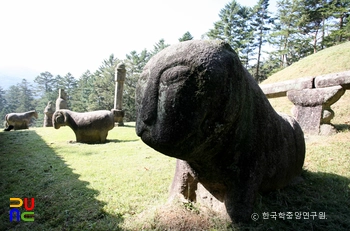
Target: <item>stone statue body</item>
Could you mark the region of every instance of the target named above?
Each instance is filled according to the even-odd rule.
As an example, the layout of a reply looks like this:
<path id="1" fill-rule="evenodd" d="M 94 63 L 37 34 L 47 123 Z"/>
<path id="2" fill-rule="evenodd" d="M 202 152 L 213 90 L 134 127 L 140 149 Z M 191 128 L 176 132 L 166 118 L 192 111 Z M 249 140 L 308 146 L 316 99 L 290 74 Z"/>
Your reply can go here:
<path id="1" fill-rule="evenodd" d="M 52 117 L 52 121 L 54 129 L 58 129 L 62 126 L 68 126 L 72 129 L 75 134 L 77 142 L 84 143 L 103 143 L 107 142 L 108 131 L 114 129 L 114 116 L 112 112 L 107 110 L 103 110 L 88 112 L 81 113 L 72 111 L 66 109 L 62 109 L 55 112 Z"/>
<path id="2" fill-rule="evenodd" d="M 305 144 L 302 130 L 294 118 L 276 113 L 255 81 L 243 67 L 237 55 L 228 44 L 218 41 L 188 41 L 168 47 L 153 57 L 146 65 L 138 83 L 136 91 L 137 115 L 136 132 L 147 145 L 164 154 L 178 159 L 174 178 L 171 190 L 171 197 L 179 196 L 195 201 L 205 198 L 204 193 L 209 195 L 222 204 L 232 221 L 243 221 L 249 219 L 252 212 L 255 198 L 258 192 L 264 192 L 282 188 L 290 183 L 292 179 L 300 175 L 304 161 L 305 151 Z"/>
<path id="3" fill-rule="evenodd" d="M 5 116 L 6 126 L 7 127 L 3 130 L 5 131 L 9 131 L 12 129 L 16 130 L 27 129 L 29 128 L 29 125 L 33 117 L 37 119 L 38 118 L 38 114 L 35 109 L 31 111 L 20 113 L 10 113 Z"/>
<path id="4" fill-rule="evenodd" d="M 43 127 L 52 127 L 52 116 L 54 112 L 54 109 L 51 101 L 50 100 L 44 110 L 44 122 Z"/>
<path id="5" fill-rule="evenodd" d="M 59 95 L 56 101 L 56 111 L 62 109 L 68 109 L 67 99 L 68 97 L 67 93 L 63 90 L 65 89 L 59 89 Z"/>

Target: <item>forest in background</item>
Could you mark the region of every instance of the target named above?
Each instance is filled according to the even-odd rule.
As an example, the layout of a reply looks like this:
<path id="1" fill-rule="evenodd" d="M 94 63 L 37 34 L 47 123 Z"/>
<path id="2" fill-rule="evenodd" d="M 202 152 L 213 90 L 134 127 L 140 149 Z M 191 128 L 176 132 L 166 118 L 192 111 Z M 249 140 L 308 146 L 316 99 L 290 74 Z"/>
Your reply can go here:
<path id="1" fill-rule="evenodd" d="M 202 39 L 219 39 L 228 42 L 237 53 L 244 65 L 258 82 L 262 81 L 272 74 L 292 64 L 309 55 L 324 49 L 350 40 L 350 0 L 338 0 L 334 1 L 326 0 L 283 0 L 277 1 L 277 11 L 273 14 L 268 11 L 269 0 L 259 0 L 254 7 L 243 6 L 233 0 L 222 8 L 219 13 L 220 20 L 214 23 L 212 28 L 202 36 Z M 115 68 L 121 62 L 125 63 L 127 72 L 124 86 L 123 105 L 125 112 L 125 121 L 134 121 L 136 116 L 135 107 L 135 89 L 138 78 L 143 68 L 151 57 L 169 45 L 161 38 L 154 46 L 153 50 L 149 51 L 145 49 L 140 52 L 132 51 L 123 59 L 119 59 L 112 54 L 107 59 L 103 60 L 100 67 L 94 72 L 87 70 L 79 78 L 70 74 L 53 76 L 48 70 L 39 74 L 32 83 L 24 79 L 19 83 L 5 90 L 0 86 L 0 118 L 11 112 L 23 112 L 35 109 L 39 112 L 39 119 L 33 122 L 33 126 L 43 126 L 43 111 L 49 101 L 55 102 L 60 88 L 65 89 L 69 96 L 68 105 L 71 110 L 80 112 L 107 109 L 112 109 L 114 104 L 114 92 L 115 84 L 114 80 Z M 193 39 L 191 32 L 186 32 L 179 40 L 179 42 Z M 0 122 L 0 126 L 5 126 Z"/>

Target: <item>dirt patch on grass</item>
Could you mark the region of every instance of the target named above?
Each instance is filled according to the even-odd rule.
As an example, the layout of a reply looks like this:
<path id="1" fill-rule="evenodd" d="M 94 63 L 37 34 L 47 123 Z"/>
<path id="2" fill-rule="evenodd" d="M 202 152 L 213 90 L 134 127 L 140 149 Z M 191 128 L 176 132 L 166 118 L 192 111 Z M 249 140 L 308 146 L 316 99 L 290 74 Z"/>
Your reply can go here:
<path id="1" fill-rule="evenodd" d="M 211 210 L 204 208 L 199 208 L 194 204 L 189 202 L 187 203 L 177 202 L 175 203 L 169 203 L 165 205 L 145 211 L 139 215 L 137 219 L 139 224 L 133 224 L 132 227 L 127 227 L 133 230 L 174 230 L 178 231 L 197 230 L 206 230 L 217 229 L 224 230 L 230 226 L 230 222 L 226 220 L 217 213 Z"/>

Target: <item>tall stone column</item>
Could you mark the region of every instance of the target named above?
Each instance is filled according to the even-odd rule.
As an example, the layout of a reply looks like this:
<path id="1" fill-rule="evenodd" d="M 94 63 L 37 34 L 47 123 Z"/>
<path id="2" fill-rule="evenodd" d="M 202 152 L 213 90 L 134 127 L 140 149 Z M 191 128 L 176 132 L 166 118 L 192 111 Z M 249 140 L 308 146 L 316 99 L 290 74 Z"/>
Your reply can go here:
<path id="1" fill-rule="evenodd" d="M 111 110 L 114 114 L 114 119 L 118 124 L 118 126 L 122 126 L 124 125 L 123 120 L 125 112 L 122 108 L 123 90 L 124 83 L 126 74 L 125 64 L 123 63 L 119 63 L 121 64 L 118 64 L 115 70 L 115 92 L 114 105 L 114 109 Z"/>

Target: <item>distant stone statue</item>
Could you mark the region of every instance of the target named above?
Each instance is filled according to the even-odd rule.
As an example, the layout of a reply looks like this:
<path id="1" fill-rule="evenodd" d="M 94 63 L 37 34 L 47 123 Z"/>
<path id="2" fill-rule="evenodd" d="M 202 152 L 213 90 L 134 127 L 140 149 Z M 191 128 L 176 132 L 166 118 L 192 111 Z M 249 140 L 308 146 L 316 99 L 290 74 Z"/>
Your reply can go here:
<path id="1" fill-rule="evenodd" d="M 52 104 L 52 101 L 49 101 L 47 105 L 44 110 L 44 120 L 43 127 L 52 127 L 52 116 L 54 112 L 54 108 Z"/>
<path id="2" fill-rule="evenodd" d="M 10 113 L 5 116 L 5 122 L 6 120 L 5 126 L 7 127 L 3 130 L 5 131 L 9 131 L 13 129 L 15 130 L 28 129 L 32 119 L 33 118 L 37 119 L 38 118 L 38 114 L 36 110 L 31 110 L 33 111 L 22 112 L 24 113 Z"/>
<path id="3" fill-rule="evenodd" d="M 123 88 L 126 75 L 125 63 L 121 63 L 119 64 L 118 64 L 115 70 L 115 89 L 114 108 L 111 110 L 114 114 L 115 122 L 117 122 L 119 127 L 124 125 L 123 119 L 125 114 L 125 112 L 122 107 L 123 95 Z"/>
<path id="4" fill-rule="evenodd" d="M 68 105 L 67 101 L 68 97 L 67 93 L 63 90 L 65 89 L 59 89 L 59 95 L 56 101 L 56 111 L 62 109 L 68 109 Z"/>
<path id="5" fill-rule="evenodd" d="M 105 110 L 96 111 L 80 113 L 72 111 L 66 109 L 62 109 L 57 111 L 53 114 L 52 120 L 54 128 L 58 129 L 62 126 L 68 126 L 74 131 L 76 138 L 76 142 L 87 143 L 105 143 L 108 135 L 108 131 L 114 128 L 114 117 L 113 112 Z"/>
<path id="6" fill-rule="evenodd" d="M 146 65 L 140 77 L 136 91 L 136 103 L 137 111 L 136 132 L 147 145 L 164 154 L 178 159 L 171 189 L 171 198 L 180 198 L 203 203 L 228 215 L 233 222 L 248 221 L 253 211 L 254 200 L 258 192 L 266 192 L 284 187 L 301 174 L 305 153 L 305 145 L 303 133 L 297 122 L 291 117 L 276 113 L 255 81 L 242 65 L 237 55 L 227 43 L 216 41 L 195 41 L 191 40 L 168 47 L 153 57 Z"/>

